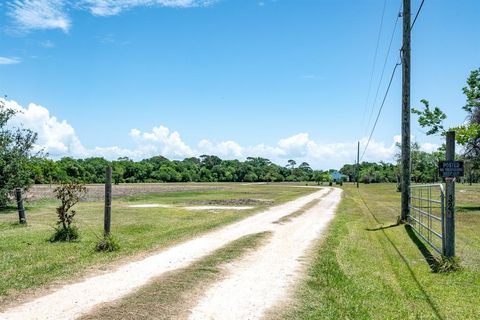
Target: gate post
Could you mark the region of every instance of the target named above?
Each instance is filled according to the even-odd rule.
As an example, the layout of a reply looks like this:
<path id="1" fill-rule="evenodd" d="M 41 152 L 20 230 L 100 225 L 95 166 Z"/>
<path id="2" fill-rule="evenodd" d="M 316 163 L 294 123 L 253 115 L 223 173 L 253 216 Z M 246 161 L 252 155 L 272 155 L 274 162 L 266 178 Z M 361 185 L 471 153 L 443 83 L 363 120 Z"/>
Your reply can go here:
<path id="1" fill-rule="evenodd" d="M 446 178 L 446 206 L 445 229 L 445 242 L 444 255 L 447 257 L 451 257 L 455 256 L 455 178 Z M 455 131 L 448 131 L 446 137 L 446 160 L 451 161 L 455 160 Z"/>

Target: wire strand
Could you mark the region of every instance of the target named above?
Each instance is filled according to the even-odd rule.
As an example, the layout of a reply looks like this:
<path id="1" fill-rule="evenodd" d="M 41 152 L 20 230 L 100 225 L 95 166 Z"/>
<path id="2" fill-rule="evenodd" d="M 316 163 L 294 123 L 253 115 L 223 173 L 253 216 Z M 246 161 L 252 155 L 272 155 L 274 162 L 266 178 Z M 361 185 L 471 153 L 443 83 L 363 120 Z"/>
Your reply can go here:
<path id="1" fill-rule="evenodd" d="M 381 20 L 377 37 L 376 47 L 374 55 L 374 58 L 371 70 L 369 84 L 368 90 L 367 97 L 365 104 L 362 120 L 362 125 L 363 125 L 368 108 L 368 103 L 370 99 L 371 88 L 372 86 L 375 69 L 378 53 L 379 45 L 381 37 L 383 27 L 385 12 L 386 10 L 387 0 L 385 0 L 382 12 Z"/>
<path id="2" fill-rule="evenodd" d="M 421 5 L 420 3 L 419 9 L 418 9 L 412 24 L 410 28 L 410 32 L 412 30 L 414 26 L 421 11 L 424 4 L 425 0 L 422 0 Z"/>
<path id="3" fill-rule="evenodd" d="M 370 134 L 366 145 L 364 150 L 362 154 L 360 162 L 362 161 L 365 154 L 367 150 L 376 127 L 382 111 L 387 97 L 391 87 L 392 81 L 393 83 L 394 76 L 398 67 L 402 63 L 397 62 L 392 72 L 389 83 L 386 90 L 383 100 L 378 112 L 377 116 Z"/>
<path id="4" fill-rule="evenodd" d="M 399 19 L 400 19 L 400 12 L 397 16 L 392 33 L 389 44 L 386 57 L 385 58 L 380 78 L 377 88 L 374 100 L 372 105 L 370 114 L 368 119 L 367 126 L 369 128 L 370 124 L 378 97 L 378 96 L 381 86 L 386 68 L 391 49 L 392 45 L 395 35 Z M 400 5 L 399 12 L 401 11 L 402 5 Z"/>

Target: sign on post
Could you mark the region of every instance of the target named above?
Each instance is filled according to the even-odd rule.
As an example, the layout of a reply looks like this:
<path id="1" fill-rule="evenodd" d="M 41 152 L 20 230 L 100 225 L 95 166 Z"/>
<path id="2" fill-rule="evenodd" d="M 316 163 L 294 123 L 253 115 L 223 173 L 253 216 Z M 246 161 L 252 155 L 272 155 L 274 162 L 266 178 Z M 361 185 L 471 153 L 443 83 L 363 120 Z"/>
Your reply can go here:
<path id="1" fill-rule="evenodd" d="M 464 176 L 464 162 L 462 161 L 440 161 L 439 166 L 439 175 L 445 178 L 460 177 Z"/>

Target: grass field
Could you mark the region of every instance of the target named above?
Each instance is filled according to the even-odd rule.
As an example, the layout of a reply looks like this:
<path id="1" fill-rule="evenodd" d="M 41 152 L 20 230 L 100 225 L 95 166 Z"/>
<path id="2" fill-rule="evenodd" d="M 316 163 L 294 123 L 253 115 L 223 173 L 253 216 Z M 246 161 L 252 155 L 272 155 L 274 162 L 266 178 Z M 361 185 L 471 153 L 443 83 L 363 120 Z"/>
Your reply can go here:
<path id="1" fill-rule="evenodd" d="M 19 296 L 41 286 L 55 284 L 56 280 L 76 279 L 83 274 L 100 269 L 107 270 L 109 263 L 117 262 L 137 254 L 154 251 L 240 219 L 269 206 L 279 204 L 314 191 L 313 189 L 283 186 L 227 184 L 216 184 L 193 190 L 187 185 L 182 185 L 177 189 L 172 189 L 172 185 L 166 185 L 167 191 L 163 192 L 160 187 L 146 194 L 132 190 L 129 194 L 113 198 L 112 231 L 121 246 L 120 251 L 112 253 L 96 253 L 93 247 L 102 233 L 103 223 L 103 203 L 97 200 L 78 203 L 78 225 L 81 235 L 80 240 L 72 243 L 52 243 L 48 241 L 55 225 L 55 208 L 58 204 L 55 200 L 47 199 L 34 201 L 27 206 L 27 227 L 17 224 L 18 217 L 15 209 L 0 211 L 0 305 L 4 306 Z M 255 208 L 247 210 L 228 210 L 214 211 L 210 210 L 190 211 L 183 207 L 210 203 L 234 205 L 252 204 Z M 162 208 L 129 208 L 130 204 L 161 204 L 172 207 Z M 136 188 L 145 188 L 144 184 Z"/>
<path id="2" fill-rule="evenodd" d="M 395 192 L 394 184 L 383 184 L 361 185 L 358 190 L 351 184 L 344 186 L 344 197 L 326 238 L 322 240 L 315 252 L 315 256 L 305 281 L 300 285 L 291 306 L 273 314 L 272 318 L 299 319 L 480 319 L 480 186 L 457 185 L 457 254 L 461 259 L 462 270 L 451 273 L 433 273 L 428 262 L 428 249 L 406 225 L 395 225 L 399 214 L 400 193 Z"/>

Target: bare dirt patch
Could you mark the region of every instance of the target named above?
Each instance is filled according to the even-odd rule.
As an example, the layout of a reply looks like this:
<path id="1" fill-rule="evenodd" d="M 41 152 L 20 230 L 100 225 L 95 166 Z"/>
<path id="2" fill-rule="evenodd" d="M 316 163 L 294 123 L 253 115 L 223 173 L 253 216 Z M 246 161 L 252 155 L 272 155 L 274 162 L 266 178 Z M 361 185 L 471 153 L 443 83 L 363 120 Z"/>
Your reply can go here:
<path id="1" fill-rule="evenodd" d="M 226 186 L 198 185 L 192 184 L 123 184 L 112 186 L 113 197 L 121 197 L 139 195 L 164 193 L 175 192 L 195 191 L 216 190 L 220 190 L 230 188 Z M 27 200 L 32 201 L 44 199 L 54 199 L 53 189 L 57 186 L 53 185 L 35 185 L 27 192 Z M 104 195 L 104 185 L 99 184 L 97 185 L 87 185 L 87 194 L 84 200 L 93 201 L 103 199 Z"/>
<path id="2" fill-rule="evenodd" d="M 242 199 L 232 199 L 210 200 L 197 200 L 189 201 L 188 204 L 196 205 L 213 206 L 249 206 L 264 205 L 268 205 L 273 203 L 274 201 L 263 199 L 240 198 Z"/>
<path id="3" fill-rule="evenodd" d="M 161 204 L 138 204 L 134 205 L 129 205 L 126 207 L 131 208 L 169 208 L 173 207 L 171 205 Z"/>
<path id="4" fill-rule="evenodd" d="M 188 207 L 184 207 L 185 209 L 190 210 L 247 210 L 252 209 L 255 207 L 247 206 L 192 206 Z"/>

